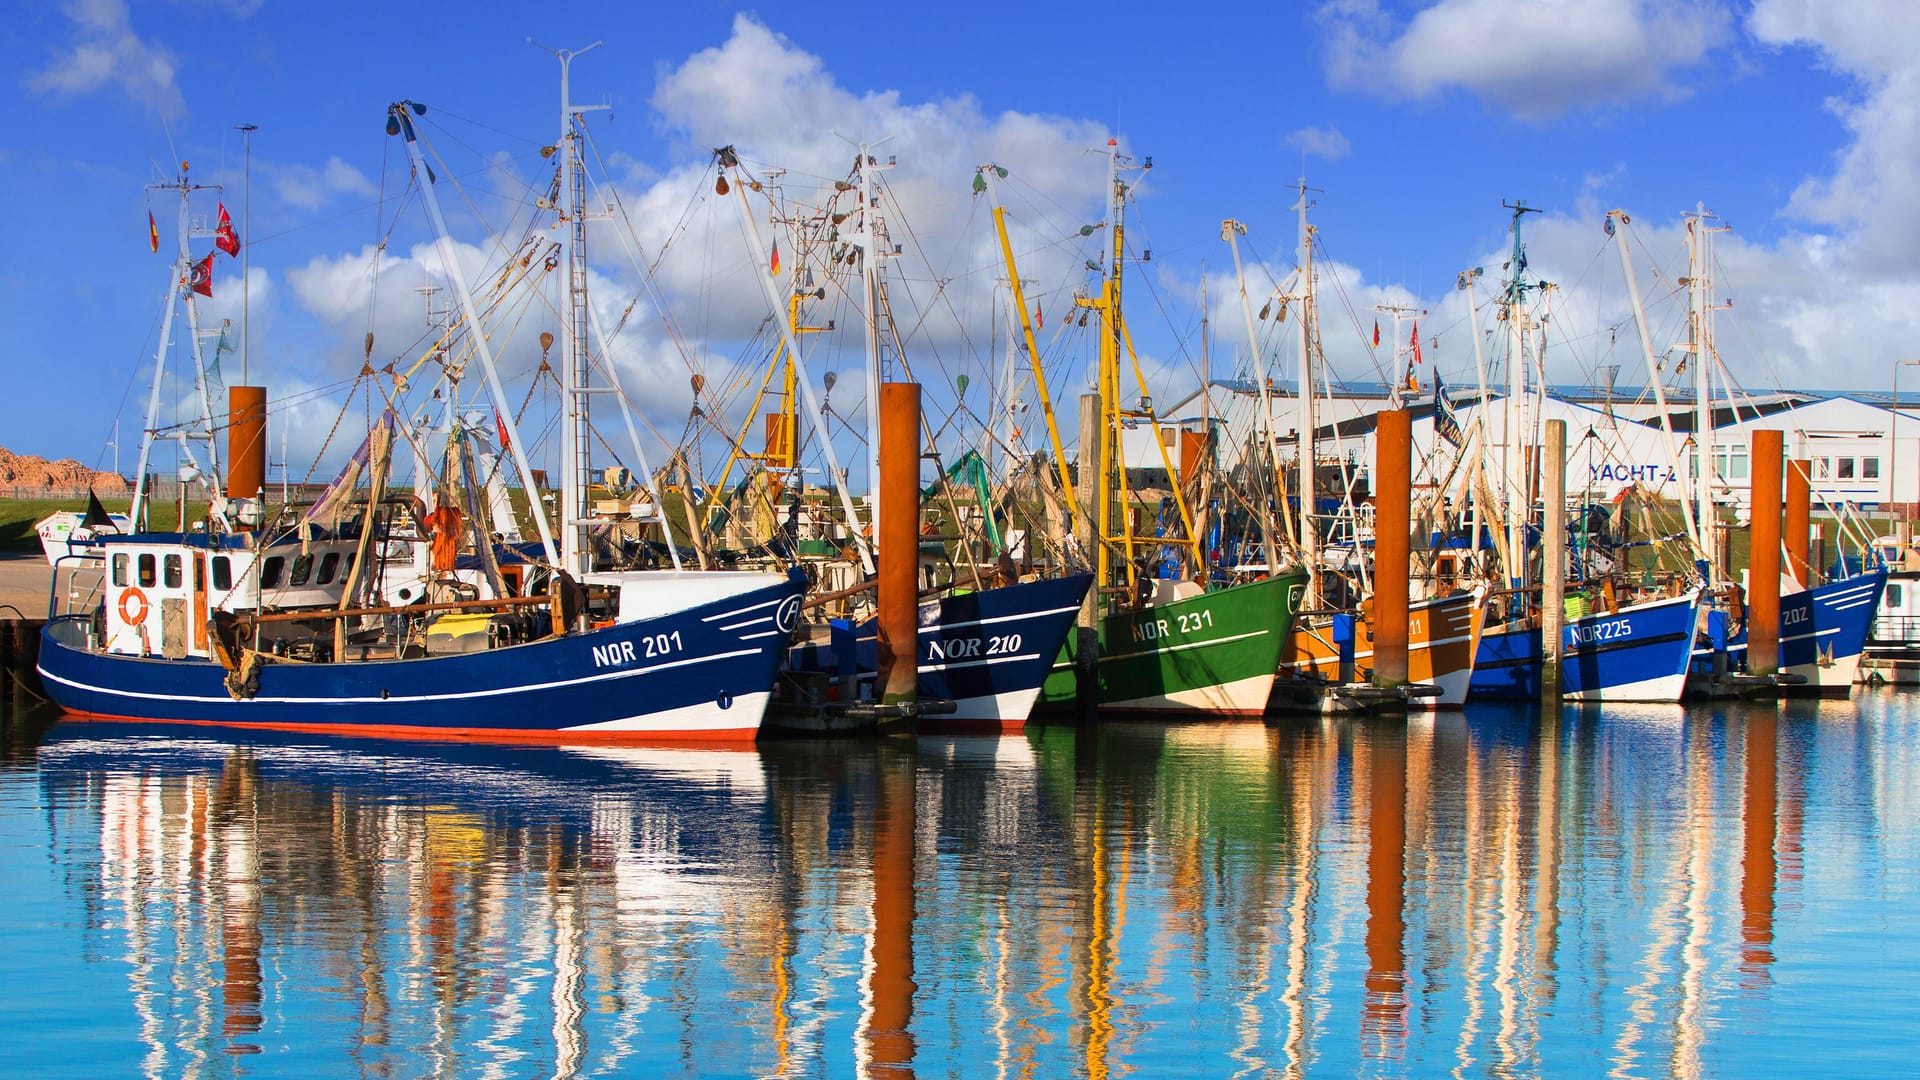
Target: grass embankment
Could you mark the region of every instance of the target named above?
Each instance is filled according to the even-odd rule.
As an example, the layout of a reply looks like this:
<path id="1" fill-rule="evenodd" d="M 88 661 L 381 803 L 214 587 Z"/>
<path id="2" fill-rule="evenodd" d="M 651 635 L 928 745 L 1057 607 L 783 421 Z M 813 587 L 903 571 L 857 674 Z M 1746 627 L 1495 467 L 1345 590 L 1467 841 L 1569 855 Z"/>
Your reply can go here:
<path id="1" fill-rule="evenodd" d="M 82 499 L 0 499 L 0 551 L 39 550 L 39 541 L 34 526 L 51 513 L 64 510 L 85 513 L 87 501 Z M 178 526 L 179 503 L 151 502 L 150 520 L 154 530 L 175 530 Z M 204 517 L 208 508 L 207 503 L 189 503 L 188 512 L 190 518 Z M 125 513 L 128 505 L 123 498 L 111 502 L 103 501 L 110 513 Z"/>

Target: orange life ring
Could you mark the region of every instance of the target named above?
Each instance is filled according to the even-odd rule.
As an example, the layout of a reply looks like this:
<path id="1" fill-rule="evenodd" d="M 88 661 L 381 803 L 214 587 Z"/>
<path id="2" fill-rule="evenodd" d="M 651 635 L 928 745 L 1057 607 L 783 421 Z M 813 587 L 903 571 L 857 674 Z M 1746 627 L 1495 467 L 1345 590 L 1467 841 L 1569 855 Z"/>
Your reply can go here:
<path id="1" fill-rule="evenodd" d="M 148 600 L 141 589 L 136 586 L 123 589 L 118 600 L 119 613 L 127 624 L 137 626 L 143 623 L 149 612 Z"/>

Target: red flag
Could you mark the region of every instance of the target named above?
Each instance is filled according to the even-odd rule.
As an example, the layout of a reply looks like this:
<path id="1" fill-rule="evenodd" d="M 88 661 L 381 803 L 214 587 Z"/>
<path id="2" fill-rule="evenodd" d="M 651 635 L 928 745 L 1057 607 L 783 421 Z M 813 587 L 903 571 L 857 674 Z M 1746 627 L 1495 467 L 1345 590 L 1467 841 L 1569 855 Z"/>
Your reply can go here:
<path id="1" fill-rule="evenodd" d="M 780 270 L 780 256 L 776 239 L 773 245 L 772 250 L 770 264 L 770 275 L 778 277 Z"/>
<path id="2" fill-rule="evenodd" d="M 496 423 L 499 437 L 500 449 L 502 453 L 510 452 L 511 447 L 508 429 L 501 414 L 496 407 Z"/>
<path id="3" fill-rule="evenodd" d="M 1036 328 L 1044 328 L 1044 321 L 1043 306 L 1037 304 L 1035 315 L 1035 322 Z"/>
<path id="4" fill-rule="evenodd" d="M 1380 328 L 1377 318 L 1373 326 L 1372 345 L 1377 348 L 1380 343 Z"/>
<path id="5" fill-rule="evenodd" d="M 213 253 L 209 252 L 205 258 L 192 266 L 190 270 L 189 283 L 193 291 L 212 298 L 212 286 L 211 282 L 212 272 Z"/>
<path id="6" fill-rule="evenodd" d="M 159 245 L 159 235 L 157 229 L 157 224 L 153 214 L 150 210 L 149 214 L 150 244 L 150 251 L 157 253 Z"/>
<path id="7" fill-rule="evenodd" d="M 1421 344 L 1419 338 L 1417 320 L 1414 320 L 1411 340 L 1412 356 L 1412 363 L 1415 365 L 1421 364 L 1422 360 Z"/>
<path id="8" fill-rule="evenodd" d="M 218 223 L 215 239 L 216 247 L 225 252 L 230 256 L 238 256 L 240 248 L 240 243 L 234 230 L 230 217 L 222 202 L 218 209 Z"/>

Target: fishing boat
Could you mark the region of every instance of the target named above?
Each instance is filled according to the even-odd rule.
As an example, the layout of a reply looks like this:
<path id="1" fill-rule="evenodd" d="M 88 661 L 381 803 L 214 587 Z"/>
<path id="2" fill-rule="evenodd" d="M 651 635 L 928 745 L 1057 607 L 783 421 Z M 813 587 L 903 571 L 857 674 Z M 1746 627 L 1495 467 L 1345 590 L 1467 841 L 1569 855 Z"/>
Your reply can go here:
<path id="1" fill-rule="evenodd" d="M 978 458 L 969 451 L 948 471 L 947 481 L 971 474 L 971 506 L 984 527 L 987 555 L 1007 568 L 983 575 L 972 564 L 922 599 L 917 616 L 918 695 L 954 705 L 929 723 L 943 728 L 1018 731 L 1024 724 L 1075 620 L 1092 579 L 1085 573 L 1018 574 L 998 526 L 982 468 L 968 468 Z M 773 274 L 759 275 L 772 318 L 781 326 L 782 412 L 768 414 L 766 465 L 782 471 L 782 482 L 797 489 L 801 479 L 791 440 L 799 425 L 798 395 L 806 395 L 809 416 L 822 416 L 795 328 L 804 304 L 827 295 L 805 263 L 816 248 L 827 247 L 832 256 L 821 272 L 831 277 L 837 267 L 857 267 L 859 278 L 839 291 L 859 298 L 857 321 L 865 343 L 868 396 L 868 470 L 876 485 L 865 501 L 868 525 L 880 520 L 878 397 L 883 348 L 893 349 L 893 360 L 905 368 L 904 349 L 892 321 L 884 266 L 895 253 L 882 207 L 894 205 L 878 177 L 882 166 L 870 145 L 860 145 L 846 179 L 835 183 L 835 198 L 846 195 L 851 205 L 830 204 L 807 216 L 840 242 L 838 246 L 808 236 L 786 248 L 796 255 L 785 278 L 788 296 L 777 293 Z M 867 617 L 820 624 L 790 653 L 786 681 L 802 689 L 797 697 L 848 704 L 874 700 L 879 660 L 877 619 Z M 818 439 L 838 487 L 847 526 L 842 532 L 864 571 L 870 574 L 881 558 L 920 560 L 920 551 L 880 551 L 875 529 L 863 528 L 829 438 Z M 726 147 L 715 154 L 723 185 L 735 194 L 743 226 L 756 251 L 763 250 L 748 194 L 767 186 L 746 173 L 737 153 Z M 938 482 L 920 494 L 923 506 L 942 485 Z M 797 723 L 812 731 L 814 719 L 804 713 Z"/>
<path id="2" fill-rule="evenodd" d="M 1119 432 L 1140 425 L 1152 431 L 1168 478 L 1178 477 L 1147 386 L 1139 385 L 1136 408 L 1122 404 L 1122 361 L 1138 366 L 1120 303 L 1124 264 L 1131 256 L 1125 245 L 1124 210 L 1131 185 L 1120 176 L 1127 164 L 1109 138 L 1107 189 L 1110 201 L 1099 294 L 1075 297 L 1084 315 L 1099 319 L 1097 367 L 1101 420 L 1092 445 L 1081 445 L 1080 469 L 1091 476 L 1092 506 L 1071 505 L 1068 524 L 1083 533 L 1082 551 L 1091 549 L 1100 607 L 1092 643 L 1078 633 L 1068 641 L 1041 693 L 1041 707 L 1061 712 L 1087 698 L 1103 713 L 1126 712 L 1169 714 L 1194 718 L 1264 715 L 1307 575 L 1296 567 L 1281 568 L 1274 558 L 1250 580 L 1215 586 L 1190 508 L 1177 483 L 1169 499 L 1176 517 L 1148 535 L 1133 523 L 1135 498 L 1128 488 Z M 997 186 L 1008 174 L 998 165 L 984 165 L 976 174 L 975 191 L 988 195 L 1024 339 L 1034 371 L 1063 492 L 1073 491 L 1026 304 Z M 1084 644 L 1097 644 L 1096 657 L 1084 657 Z"/>
<path id="3" fill-rule="evenodd" d="M 1529 292 L 1546 292 L 1542 282 L 1526 279 L 1527 260 L 1521 234 L 1526 204 L 1514 203 L 1512 218 L 1511 276 L 1499 302 L 1508 347 L 1507 386 L 1499 411 L 1498 460 L 1488 471 L 1501 479 L 1497 494 L 1476 490 L 1476 520 L 1502 522 L 1504 543 L 1496 544 L 1502 585 L 1479 631 L 1468 697 L 1482 699 L 1536 697 L 1545 690 L 1539 586 L 1529 579 L 1529 549 L 1537 546 L 1540 534 L 1532 522 L 1539 497 L 1534 456 L 1526 448 L 1539 446 L 1541 319 L 1525 303 Z M 1559 696 L 1579 702 L 1678 702 L 1686 689 L 1696 638 L 1704 629 L 1704 606 L 1712 590 L 1689 574 L 1647 584 L 1621 581 L 1625 561 L 1568 560 L 1570 573 L 1598 572 L 1600 578 L 1570 582 L 1579 600 L 1567 613 L 1561 630 Z M 1652 386 L 1665 421 L 1664 395 L 1620 226 L 1613 211 L 1606 229 L 1618 242 Z M 1690 551 L 1703 549 L 1690 505 L 1684 510 Z M 1474 271 L 1460 276 L 1471 312 Z M 1670 459 L 1680 460 L 1670 426 L 1665 429 Z M 1478 413 L 1486 413 L 1485 374 Z M 1473 336 L 1478 350 L 1477 312 Z"/>
<path id="4" fill-rule="evenodd" d="M 801 575 L 686 571 L 590 571 L 580 519 L 563 515 L 558 547 L 538 499 L 529 508 L 542 540 L 544 582 L 528 579 L 525 594 L 476 599 L 396 606 L 363 604 L 393 441 L 389 411 L 354 458 L 368 463 L 369 489 L 356 497 L 352 464 L 318 504 L 285 529 L 235 513 L 215 482 L 214 509 L 199 530 L 102 537 L 104 586 L 88 605 L 50 620 L 43 634 L 38 670 L 55 702 L 73 714 L 144 721 L 202 723 L 340 732 L 528 739 L 749 741 L 757 736 L 807 585 Z M 538 490 L 521 438 L 516 439 L 496 365 L 440 207 L 415 122 L 426 108 L 403 101 L 388 108 L 388 132 L 404 137 L 415 183 L 461 307 L 467 344 L 481 363 L 525 490 Z M 562 53 L 563 189 L 572 188 L 575 207 L 569 256 L 583 260 L 577 137 L 580 112 L 568 103 Z M 179 184 L 182 230 L 172 287 L 193 309 L 186 201 L 191 188 L 182 172 Z M 569 346 L 586 370 L 584 272 L 573 276 Z M 588 389 L 577 374 L 567 386 L 583 411 Z M 229 489 L 255 490 L 258 477 L 230 477 Z M 158 417 L 150 407 L 141 475 Z M 164 367 L 164 347 L 153 379 L 156 404 Z M 584 477 L 562 480 L 568 493 L 583 489 Z M 583 444 L 565 458 L 584 467 Z"/>

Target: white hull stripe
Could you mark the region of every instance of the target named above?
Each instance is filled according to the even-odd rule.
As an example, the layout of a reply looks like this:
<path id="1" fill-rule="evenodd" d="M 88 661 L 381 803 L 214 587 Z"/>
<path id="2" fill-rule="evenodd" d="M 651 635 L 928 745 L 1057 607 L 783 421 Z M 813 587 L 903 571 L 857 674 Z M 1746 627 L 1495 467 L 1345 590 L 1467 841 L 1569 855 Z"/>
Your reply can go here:
<path id="1" fill-rule="evenodd" d="M 757 649 L 741 649 L 732 651 L 566 680 L 457 693 L 412 695 L 403 697 L 344 697 L 340 698 L 256 697 L 247 701 L 274 704 L 383 704 L 404 705 L 424 702 L 488 698 L 506 694 L 540 691 L 629 678 L 669 669 L 753 655 L 762 651 Z M 120 697 L 148 700 L 194 702 L 233 702 L 231 697 L 172 695 L 97 687 L 53 675 L 42 668 L 39 673 L 44 677 L 76 689 Z"/>
<path id="2" fill-rule="evenodd" d="M 1139 650 L 1129 653 L 1102 655 L 1099 659 L 1103 663 L 1109 660 L 1121 660 L 1159 653 L 1169 653 L 1213 646 L 1267 635 L 1271 631 L 1264 629 L 1257 631 L 1154 649 Z"/>
<path id="3" fill-rule="evenodd" d="M 999 624 L 1074 612 L 1081 610 L 1079 605 L 980 619 L 957 622 L 939 622 L 934 624 L 922 625 L 922 630 L 936 627 L 944 632 L 972 627 Z"/>
<path id="4" fill-rule="evenodd" d="M 730 708 L 722 709 L 714 701 L 611 720 L 556 729 L 560 731 L 657 731 L 682 732 L 757 731 L 771 696 L 768 691 L 734 696 Z"/>
<path id="5" fill-rule="evenodd" d="M 1005 663 L 1040 660 L 1040 654 L 1007 654 L 988 658 L 949 663 L 922 663 L 917 670 L 921 672 L 948 671 Z"/>
<path id="6" fill-rule="evenodd" d="M 782 596 L 745 607 L 718 614 L 702 617 L 703 622 L 713 622 L 723 619 L 733 618 L 747 613 L 778 604 L 786 598 Z"/>

